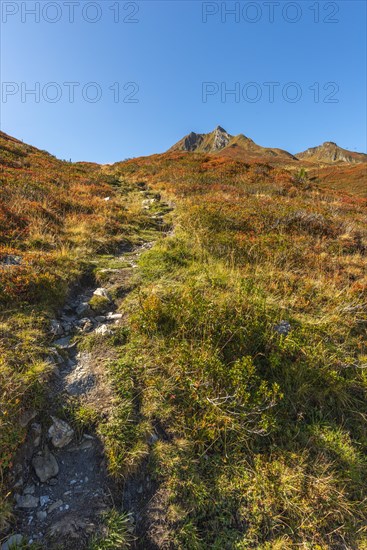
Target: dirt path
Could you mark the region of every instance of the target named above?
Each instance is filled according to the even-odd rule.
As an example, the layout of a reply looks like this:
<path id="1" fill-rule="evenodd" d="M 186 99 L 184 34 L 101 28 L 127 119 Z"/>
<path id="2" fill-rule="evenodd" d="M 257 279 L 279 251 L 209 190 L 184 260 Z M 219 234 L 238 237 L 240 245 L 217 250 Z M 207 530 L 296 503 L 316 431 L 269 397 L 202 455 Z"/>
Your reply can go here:
<path id="1" fill-rule="evenodd" d="M 168 550 L 172 547 L 170 537 L 170 533 L 169 522 L 167 518 L 168 500 L 169 497 L 167 492 L 150 474 L 150 455 L 148 455 L 138 471 L 127 479 L 124 485 L 122 506 L 124 510 L 129 512 L 134 520 L 134 530 L 136 537 L 135 543 L 132 547 L 136 550 Z M 160 426 L 156 425 L 154 433 L 151 437 L 152 438 L 151 445 L 160 440 L 166 441 L 170 439 L 165 432 Z"/>
<path id="2" fill-rule="evenodd" d="M 80 549 L 86 546 L 92 534 L 98 532 L 102 512 L 112 508 L 132 508 L 132 517 L 140 521 L 136 508 L 136 495 L 143 491 L 147 492 L 145 496 L 152 495 L 152 490 L 146 484 L 142 485 L 140 480 L 130 480 L 126 487 L 131 498 L 122 495 L 115 484 L 108 475 L 102 444 L 95 433 L 88 431 L 78 433 L 66 422 L 60 418 L 60 411 L 70 397 L 95 399 L 106 405 L 113 403 L 113 394 L 104 371 L 103 357 L 98 360 L 98 354 L 79 349 L 73 341 L 74 334 L 93 333 L 109 335 L 121 321 L 122 315 L 116 312 L 116 306 L 111 299 L 109 310 L 102 315 L 96 315 L 88 304 L 93 296 L 110 299 L 108 288 L 93 285 L 81 287 L 67 302 L 57 318 L 51 323 L 55 338 L 50 349 L 50 360 L 54 365 L 48 395 L 50 406 L 44 418 L 29 418 L 27 439 L 15 469 L 14 491 L 16 502 L 16 531 L 26 543 L 38 543 L 44 548 Z M 119 260 L 126 260 L 132 270 L 136 267 L 139 256 L 154 244 L 144 243 L 132 250 L 126 250 L 115 258 Z M 158 219 L 157 227 L 162 222 L 163 214 Z"/>

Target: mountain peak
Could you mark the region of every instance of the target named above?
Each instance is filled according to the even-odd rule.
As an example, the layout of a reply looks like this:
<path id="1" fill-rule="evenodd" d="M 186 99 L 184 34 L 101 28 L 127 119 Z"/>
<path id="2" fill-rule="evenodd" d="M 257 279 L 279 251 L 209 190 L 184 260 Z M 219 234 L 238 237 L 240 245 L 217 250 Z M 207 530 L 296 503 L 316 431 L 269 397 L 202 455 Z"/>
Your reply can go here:
<path id="1" fill-rule="evenodd" d="M 218 154 L 248 161 L 267 162 L 279 164 L 280 163 L 292 163 L 302 160 L 308 161 L 312 163 L 323 164 L 345 163 L 350 164 L 359 163 L 363 163 L 367 161 L 367 155 L 362 153 L 357 153 L 341 148 L 334 142 L 330 141 L 326 141 L 318 146 L 309 149 L 294 156 L 288 152 L 278 148 L 263 147 L 257 144 L 250 138 L 241 133 L 235 136 L 228 133 L 222 126 L 218 125 L 212 132 L 206 133 L 200 133 L 192 132 L 185 136 L 168 151 L 182 151 L 203 153 Z"/>
<path id="2" fill-rule="evenodd" d="M 191 152 L 195 151 L 208 152 L 216 152 L 221 150 L 227 146 L 233 137 L 222 127 L 218 125 L 212 132 L 205 134 L 200 134 L 192 131 L 172 147 L 169 151 L 187 151 Z"/>
<path id="3" fill-rule="evenodd" d="M 307 149 L 307 150 L 296 155 L 297 158 L 315 162 L 328 163 L 344 162 L 345 163 L 352 163 L 367 162 L 367 155 L 363 153 L 358 153 L 352 152 L 339 146 L 335 142 L 327 141 L 321 145 Z"/>
<path id="4" fill-rule="evenodd" d="M 211 149 L 209 149 L 213 152 L 219 151 L 224 148 L 228 145 L 233 136 L 232 136 L 225 131 L 221 126 L 217 126 L 217 127 L 214 132 L 214 134 L 213 142 L 211 145 Z M 213 133 L 208 135 L 211 136 Z"/>
<path id="5" fill-rule="evenodd" d="M 276 158 L 278 160 L 282 159 L 287 161 L 298 160 L 289 153 L 279 149 L 271 149 L 262 147 L 258 145 L 251 139 L 242 134 L 235 136 L 228 133 L 222 126 L 218 125 L 212 132 L 200 134 L 193 132 L 187 135 L 168 150 L 171 151 L 180 151 L 208 153 L 219 154 L 227 156 L 231 156 L 234 158 L 243 158 L 255 160 L 261 159 L 262 161 Z"/>

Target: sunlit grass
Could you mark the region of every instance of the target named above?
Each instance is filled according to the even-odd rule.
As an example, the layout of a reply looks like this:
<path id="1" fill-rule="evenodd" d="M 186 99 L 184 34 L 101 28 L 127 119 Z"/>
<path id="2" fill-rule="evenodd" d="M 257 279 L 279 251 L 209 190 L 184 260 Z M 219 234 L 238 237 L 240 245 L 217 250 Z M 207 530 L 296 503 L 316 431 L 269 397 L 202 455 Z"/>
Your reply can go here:
<path id="1" fill-rule="evenodd" d="M 254 170 L 229 162 L 210 161 L 203 155 L 171 155 L 171 162 L 164 158 L 142 159 L 117 166 L 121 173 L 164 189 L 176 204 L 175 233 L 142 256 L 139 267 L 140 285 L 130 299 L 130 336 L 122 352 L 135 376 L 135 391 L 139 398 L 139 413 L 135 420 L 137 427 L 142 419 L 162 428 L 167 436 L 153 446 L 151 471 L 161 482 L 169 496 L 167 536 L 174 548 L 249 548 L 266 549 L 363 547 L 363 523 L 365 515 L 366 397 L 365 357 L 366 247 L 364 201 L 321 191 L 316 186 L 297 184 L 282 169 L 265 171 L 259 179 Z M 289 331 L 283 335 L 276 330 L 281 321 L 289 324 Z"/>

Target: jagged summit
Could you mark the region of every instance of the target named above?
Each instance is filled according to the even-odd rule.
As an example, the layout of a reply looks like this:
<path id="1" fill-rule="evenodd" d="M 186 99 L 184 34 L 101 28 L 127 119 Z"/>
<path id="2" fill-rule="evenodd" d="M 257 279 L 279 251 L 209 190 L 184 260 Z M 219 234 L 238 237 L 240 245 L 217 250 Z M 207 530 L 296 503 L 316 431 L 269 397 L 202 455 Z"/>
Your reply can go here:
<path id="1" fill-rule="evenodd" d="M 274 148 L 266 148 L 256 144 L 253 140 L 242 134 L 234 136 L 228 133 L 222 126 L 218 125 L 212 132 L 205 134 L 191 132 L 169 149 L 170 152 L 175 151 L 201 152 L 204 153 L 220 153 L 221 155 L 251 160 L 255 160 L 268 161 L 297 161 L 295 157 L 286 151 Z"/>
<path id="2" fill-rule="evenodd" d="M 207 134 L 202 134 L 194 132 L 191 132 L 172 147 L 169 151 L 187 151 L 194 152 L 192 151 L 205 152 L 215 152 L 219 151 L 228 145 L 233 136 L 227 133 L 225 129 L 218 125 L 213 131 Z"/>
<path id="3" fill-rule="evenodd" d="M 218 126 L 217 127 L 214 131 L 213 142 L 211 149 L 213 151 L 219 151 L 228 145 L 233 136 L 232 136 L 225 131 L 222 127 Z"/>

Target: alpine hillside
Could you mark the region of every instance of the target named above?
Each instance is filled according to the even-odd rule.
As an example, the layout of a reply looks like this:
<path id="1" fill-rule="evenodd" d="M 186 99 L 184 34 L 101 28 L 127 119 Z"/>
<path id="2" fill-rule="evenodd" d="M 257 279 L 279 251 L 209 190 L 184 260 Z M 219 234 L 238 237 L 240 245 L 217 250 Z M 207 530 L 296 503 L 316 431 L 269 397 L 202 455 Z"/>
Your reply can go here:
<path id="1" fill-rule="evenodd" d="M 366 342 L 367 264 L 366 155 L 343 153 L 328 144 L 309 154 L 294 155 L 278 149 L 264 148 L 242 135 L 233 137 L 220 127 L 208 134 L 190 134 L 167 152 L 104 165 L 66 162 L 1 132 L 0 141 L 0 538 L 3 550 L 15 547 L 37 550 L 155 550 L 159 549 L 312 550 L 366 549 L 367 455 L 367 353 Z"/>

